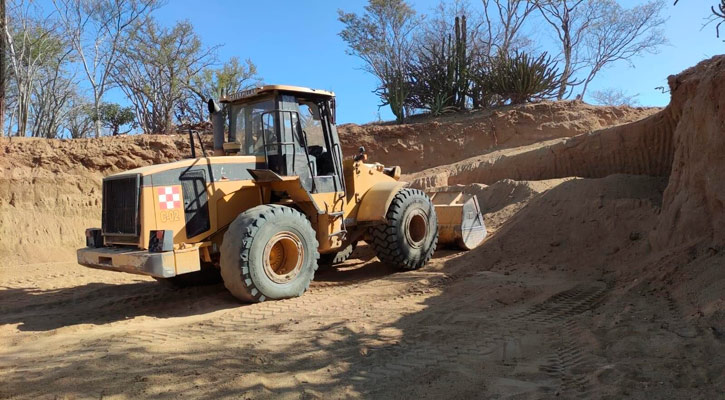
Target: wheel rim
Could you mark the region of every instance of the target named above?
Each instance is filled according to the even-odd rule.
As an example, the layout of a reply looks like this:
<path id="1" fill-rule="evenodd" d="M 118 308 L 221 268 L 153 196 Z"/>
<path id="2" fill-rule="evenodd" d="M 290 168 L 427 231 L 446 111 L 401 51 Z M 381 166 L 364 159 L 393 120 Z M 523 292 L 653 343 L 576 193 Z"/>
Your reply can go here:
<path id="1" fill-rule="evenodd" d="M 428 217 L 421 209 L 417 209 L 409 213 L 406 219 L 405 228 L 405 238 L 411 246 L 417 248 L 421 246 L 427 236 L 428 230 Z"/>
<path id="2" fill-rule="evenodd" d="M 273 281 L 277 283 L 286 283 L 292 280 L 298 275 L 301 270 L 304 258 L 304 249 L 301 241 L 298 236 L 288 231 L 284 231 L 276 234 L 269 240 L 265 247 L 263 259 L 264 259 L 264 270 L 266 275 Z"/>

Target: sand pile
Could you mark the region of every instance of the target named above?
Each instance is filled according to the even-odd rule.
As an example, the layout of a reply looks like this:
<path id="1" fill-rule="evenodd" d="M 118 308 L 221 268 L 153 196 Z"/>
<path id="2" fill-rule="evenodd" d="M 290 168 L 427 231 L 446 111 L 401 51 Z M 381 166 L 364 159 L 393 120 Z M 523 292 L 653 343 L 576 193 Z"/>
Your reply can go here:
<path id="1" fill-rule="evenodd" d="M 547 191 L 573 178 L 558 179 L 535 181 L 517 181 L 509 179 L 504 179 L 490 185 L 474 183 L 467 185 L 458 185 L 438 188 L 434 190 L 459 190 L 465 193 L 476 195 L 483 214 L 488 234 L 494 233 L 505 223 L 538 195 Z"/>
<path id="2" fill-rule="evenodd" d="M 651 249 L 651 235 L 656 224 L 662 197 L 667 181 L 663 178 L 628 175 L 613 175 L 600 179 L 573 179 L 561 181 L 551 181 L 537 193 L 529 182 L 517 182 L 514 187 L 525 187 L 531 194 L 512 204 L 519 205 L 519 211 L 514 214 L 509 214 L 506 222 L 489 240 L 486 245 L 472 253 L 479 253 L 483 258 L 505 262 L 530 262 L 542 265 L 565 266 L 574 270 L 601 269 L 614 258 L 646 255 Z"/>
<path id="3" fill-rule="evenodd" d="M 529 180 L 553 179 L 574 176 L 592 178 L 598 178 L 620 173 L 671 177 L 664 198 L 662 215 L 658 224 L 655 244 L 658 249 L 702 241 L 721 246 L 725 244 L 725 233 L 717 227 L 724 225 L 725 184 L 721 178 L 725 170 L 725 160 L 722 155 L 725 151 L 725 111 L 720 110 L 725 104 L 725 95 L 721 89 L 725 78 L 725 56 L 719 56 L 702 62 L 694 67 L 669 78 L 672 97 L 671 104 L 663 110 L 640 121 L 570 138 L 553 140 L 532 145 L 496 151 L 445 166 L 436 167 L 407 177 L 417 187 L 425 188 L 459 184 L 479 183 L 490 184 L 502 179 Z"/>

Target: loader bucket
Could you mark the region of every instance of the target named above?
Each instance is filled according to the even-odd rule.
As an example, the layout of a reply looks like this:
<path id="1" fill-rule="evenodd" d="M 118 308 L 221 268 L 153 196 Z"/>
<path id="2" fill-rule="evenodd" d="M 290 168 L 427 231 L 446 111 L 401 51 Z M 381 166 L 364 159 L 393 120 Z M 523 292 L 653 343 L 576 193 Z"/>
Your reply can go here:
<path id="1" fill-rule="evenodd" d="M 471 250 L 483 242 L 487 234 L 482 214 L 476 196 L 458 191 L 441 191 L 428 194 L 434 205 L 437 216 L 439 236 L 438 243 L 444 246 L 456 246 L 465 250 Z"/>

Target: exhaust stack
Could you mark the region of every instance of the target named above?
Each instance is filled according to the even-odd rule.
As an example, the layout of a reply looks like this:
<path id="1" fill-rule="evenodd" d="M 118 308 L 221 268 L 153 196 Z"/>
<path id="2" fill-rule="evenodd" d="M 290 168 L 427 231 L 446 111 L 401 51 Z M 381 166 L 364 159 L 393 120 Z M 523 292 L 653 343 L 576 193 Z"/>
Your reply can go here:
<path id="1" fill-rule="evenodd" d="M 213 143 L 214 155 L 224 155 L 224 151 L 223 147 L 224 141 L 224 114 L 221 107 L 214 99 L 210 98 L 208 102 L 208 109 L 210 114 L 213 132 Z"/>

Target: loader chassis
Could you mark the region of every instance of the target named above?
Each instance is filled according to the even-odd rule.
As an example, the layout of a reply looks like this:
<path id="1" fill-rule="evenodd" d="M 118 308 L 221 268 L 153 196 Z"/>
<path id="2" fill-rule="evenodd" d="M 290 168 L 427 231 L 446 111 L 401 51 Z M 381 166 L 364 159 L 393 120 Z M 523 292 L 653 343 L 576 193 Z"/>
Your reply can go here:
<path id="1" fill-rule="evenodd" d="M 352 246 L 374 228 L 390 223 L 386 216 L 394 207 L 400 213 L 401 192 L 400 169 L 365 163 L 364 154 L 343 160 L 335 123 L 334 93 L 290 86 L 266 86 L 220 99 L 223 106 L 210 100 L 210 110 L 214 124 L 214 155 L 143 167 L 106 177 L 103 182 L 102 228 L 86 230 L 87 247 L 78 250 L 78 263 L 88 267 L 142 274 L 164 279 L 221 267 L 226 285 L 234 295 L 245 301 L 255 301 L 301 294 L 310 282 L 286 282 L 295 279 L 312 279 L 319 254 L 334 254 Z M 437 229 L 433 205 L 426 196 L 416 195 L 417 212 L 431 218 L 426 222 L 434 226 L 416 226 L 413 235 L 428 247 L 434 247 Z M 265 258 L 258 263 L 262 275 L 245 275 L 258 264 L 248 264 L 244 254 Z M 424 248 L 425 252 L 411 266 L 425 263 L 434 249 Z M 273 219 L 274 225 L 263 225 Z M 412 218 L 418 225 L 422 219 Z M 252 245 L 262 239 L 265 243 Z"/>

